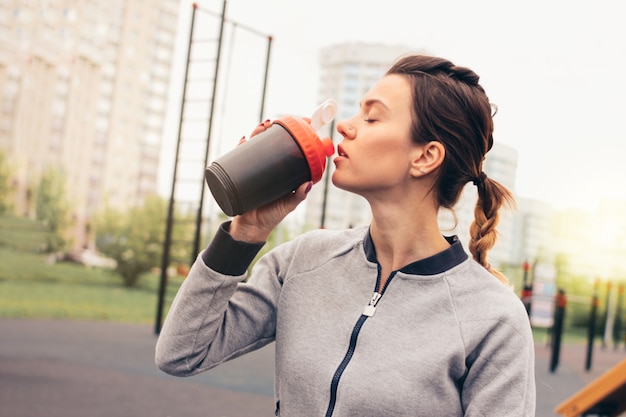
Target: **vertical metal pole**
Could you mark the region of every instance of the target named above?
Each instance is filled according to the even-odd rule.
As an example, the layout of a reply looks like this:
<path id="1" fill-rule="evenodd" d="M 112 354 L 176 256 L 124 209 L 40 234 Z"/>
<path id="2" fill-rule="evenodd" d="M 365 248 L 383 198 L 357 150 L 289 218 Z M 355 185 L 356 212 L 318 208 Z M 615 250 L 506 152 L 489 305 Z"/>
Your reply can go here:
<path id="1" fill-rule="evenodd" d="M 552 350 L 550 364 L 549 368 L 551 373 L 555 372 L 558 366 L 559 362 L 562 335 L 564 322 L 565 312 L 567 302 L 565 292 L 561 288 L 555 298 L 554 331 L 553 329 L 552 344 Z"/>
<path id="2" fill-rule="evenodd" d="M 209 120 L 203 169 L 202 178 L 204 178 L 204 170 L 208 164 L 213 121 L 216 98 L 217 87 L 223 36 L 225 20 L 226 6 L 227 1 L 224 0 L 222 10 L 218 44 L 216 61 L 215 65 L 214 80 L 211 99 L 209 115 Z M 205 190 L 206 187 L 204 181 L 201 182 L 200 198 L 196 220 L 196 225 L 193 250 L 192 253 L 192 263 L 200 249 L 200 238 L 202 226 L 203 206 Z"/>
<path id="3" fill-rule="evenodd" d="M 612 325 L 611 307 L 612 307 L 611 299 L 612 283 L 611 281 L 607 281 L 606 288 L 606 295 L 605 312 L 603 320 L 604 322 L 604 329 L 602 337 L 602 349 L 606 348 L 607 346 Z"/>
<path id="4" fill-rule="evenodd" d="M 273 37 L 269 35 L 268 40 L 267 52 L 266 57 L 265 70 L 263 86 L 260 113 L 259 118 L 259 122 L 263 122 L 264 118 L 264 113 L 267 84 L 269 69 L 270 55 Z"/>
<path id="5" fill-rule="evenodd" d="M 585 370 L 588 371 L 591 369 L 592 356 L 593 352 L 593 346 L 595 335 L 596 317 L 598 305 L 599 303 L 597 290 L 598 286 L 598 282 L 597 279 L 594 288 L 594 293 L 592 298 L 592 302 L 589 321 L 588 334 L 587 349 L 585 366 Z"/>
<path id="6" fill-rule="evenodd" d="M 161 273 L 158 294 L 158 298 L 155 325 L 155 334 L 160 334 L 162 323 L 163 307 L 167 284 L 167 270 L 169 266 L 171 240 L 173 225 L 175 198 L 175 192 L 179 153 L 180 149 L 183 115 L 186 96 L 186 87 L 188 75 L 195 18 L 197 6 L 194 2 L 193 7 L 189 36 L 187 56 L 184 78 L 183 92 L 182 96 L 178 134 L 177 144 L 176 148 L 172 181 L 170 198 L 167 217 L 162 258 Z"/>
<path id="7" fill-rule="evenodd" d="M 623 319 L 622 318 L 622 308 L 624 293 L 624 284 L 621 283 L 618 285 L 616 313 L 615 316 L 616 317 L 613 330 L 613 335 L 614 349 L 617 350 L 622 340 Z"/>

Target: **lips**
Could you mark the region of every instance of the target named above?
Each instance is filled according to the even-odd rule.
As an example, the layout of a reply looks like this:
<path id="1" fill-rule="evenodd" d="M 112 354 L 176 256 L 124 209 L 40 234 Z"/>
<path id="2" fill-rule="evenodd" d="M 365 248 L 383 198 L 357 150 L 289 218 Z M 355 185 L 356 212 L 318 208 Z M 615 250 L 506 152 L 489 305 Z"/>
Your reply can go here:
<path id="1" fill-rule="evenodd" d="M 338 156 L 346 158 L 348 158 L 348 156 L 341 145 L 338 145 L 337 150 Z"/>

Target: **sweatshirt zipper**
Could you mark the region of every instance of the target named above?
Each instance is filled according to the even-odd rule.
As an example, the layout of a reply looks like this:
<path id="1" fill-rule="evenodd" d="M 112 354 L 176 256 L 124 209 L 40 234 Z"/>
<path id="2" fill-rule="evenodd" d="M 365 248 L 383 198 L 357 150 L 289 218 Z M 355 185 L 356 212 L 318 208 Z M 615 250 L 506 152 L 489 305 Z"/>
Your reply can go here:
<path id="1" fill-rule="evenodd" d="M 349 363 L 354 353 L 359 333 L 363 325 L 368 318 L 374 315 L 376 306 L 392 279 L 395 275 L 396 271 L 392 272 L 380 292 L 379 291 L 381 276 L 381 268 L 378 264 L 378 271 L 375 289 L 369 302 L 354 327 L 351 334 L 349 346 L 347 352 L 332 378 L 329 403 L 325 417 L 331 417 L 333 413 L 336 403 L 338 386 L 342 375 Z"/>

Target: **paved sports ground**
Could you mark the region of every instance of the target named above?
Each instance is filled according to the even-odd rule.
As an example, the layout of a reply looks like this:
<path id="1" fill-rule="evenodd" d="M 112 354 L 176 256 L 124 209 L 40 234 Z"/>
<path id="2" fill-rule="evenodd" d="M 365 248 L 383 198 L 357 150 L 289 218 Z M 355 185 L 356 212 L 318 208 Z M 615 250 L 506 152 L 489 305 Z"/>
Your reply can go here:
<path id="1" fill-rule="evenodd" d="M 273 416 L 273 345 L 238 359 L 198 376 L 187 378 L 178 378 L 165 375 L 154 366 L 153 356 L 156 339 L 152 326 L 94 322 L 50 320 L 14 320 L 2 319 L 0 323 L 0 417 L 248 417 Z M 624 348 L 619 349 L 595 347 L 593 354 L 591 372 L 584 371 L 586 347 L 582 345 L 564 345 L 561 351 L 559 365 L 555 373 L 549 373 L 550 349 L 539 341 L 536 346 L 536 371 L 538 395 L 537 417 L 557 416 L 553 411 L 557 405 L 626 357 Z"/>

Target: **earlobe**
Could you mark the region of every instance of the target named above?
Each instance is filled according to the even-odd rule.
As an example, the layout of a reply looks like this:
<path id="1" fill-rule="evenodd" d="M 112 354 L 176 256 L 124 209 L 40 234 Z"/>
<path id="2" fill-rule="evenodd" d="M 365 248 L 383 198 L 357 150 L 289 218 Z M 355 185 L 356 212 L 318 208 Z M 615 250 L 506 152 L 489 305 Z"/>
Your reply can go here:
<path id="1" fill-rule="evenodd" d="M 419 177 L 426 175 L 438 169 L 441 165 L 445 157 L 445 148 L 441 142 L 435 141 L 431 141 L 421 146 L 412 161 L 412 176 Z"/>

